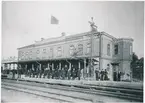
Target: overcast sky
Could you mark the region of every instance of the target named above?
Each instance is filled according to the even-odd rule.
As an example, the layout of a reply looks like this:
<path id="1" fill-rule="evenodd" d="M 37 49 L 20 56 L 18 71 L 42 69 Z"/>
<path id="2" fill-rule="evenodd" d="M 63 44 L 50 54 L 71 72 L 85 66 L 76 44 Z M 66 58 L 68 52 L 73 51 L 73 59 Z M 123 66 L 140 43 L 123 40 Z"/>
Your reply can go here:
<path id="1" fill-rule="evenodd" d="M 56 2 L 46 1 L 40 2 L 42 1 L 15 1 L 17 2 L 9 1 L 3 1 L 2 4 L 2 57 L 6 58 L 10 56 L 17 56 L 17 48 L 34 43 L 35 40 L 40 40 L 40 38 L 60 37 L 62 32 L 66 32 L 67 35 L 79 33 L 89 31 L 90 27 L 88 22 L 92 16 L 95 22 L 98 27 L 99 31 L 104 31 L 117 38 L 130 37 L 134 39 L 133 47 L 133 51 L 141 58 L 144 54 L 144 10 L 144 6 L 143 2 L 138 2 L 140 1 L 134 2 L 129 1 L 113 2 L 105 1 L 101 2 L 97 1 L 74 1 L 70 2 L 62 1 Z M 55 16 L 59 21 L 59 25 L 50 25 L 50 19 L 51 15 Z"/>

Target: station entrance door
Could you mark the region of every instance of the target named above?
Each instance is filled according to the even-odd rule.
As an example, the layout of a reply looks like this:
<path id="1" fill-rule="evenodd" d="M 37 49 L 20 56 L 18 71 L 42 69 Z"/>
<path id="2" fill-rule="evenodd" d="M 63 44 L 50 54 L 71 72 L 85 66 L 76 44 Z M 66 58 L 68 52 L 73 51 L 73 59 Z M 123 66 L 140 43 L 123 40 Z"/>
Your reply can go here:
<path id="1" fill-rule="evenodd" d="M 113 75 L 113 81 L 120 81 L 120 77 L 119 74 L 120 76 L 119 71 L 119 63 L 112 63 Z"/>

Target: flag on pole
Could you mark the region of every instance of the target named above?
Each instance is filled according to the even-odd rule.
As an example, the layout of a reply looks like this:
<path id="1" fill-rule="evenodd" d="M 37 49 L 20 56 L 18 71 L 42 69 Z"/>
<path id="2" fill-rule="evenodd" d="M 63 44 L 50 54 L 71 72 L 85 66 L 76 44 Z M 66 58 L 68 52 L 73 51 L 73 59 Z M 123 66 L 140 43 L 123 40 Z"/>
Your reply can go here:
<path id="1" fill-rule="evenodd" d="M 56 17 L 52 16 L 51 17 L 51 24 L 58 24 L 59 22 L 59 21 Z"/>

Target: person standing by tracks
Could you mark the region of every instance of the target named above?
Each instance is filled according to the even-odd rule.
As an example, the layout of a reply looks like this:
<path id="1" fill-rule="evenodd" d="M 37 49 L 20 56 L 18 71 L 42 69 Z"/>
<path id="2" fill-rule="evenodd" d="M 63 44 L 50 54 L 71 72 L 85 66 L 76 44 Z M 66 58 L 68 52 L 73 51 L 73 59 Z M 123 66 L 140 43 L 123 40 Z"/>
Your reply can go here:
<path id="1" fill-rule="evenodd" d="M 67 79 L 67 78 L 68 74 L 67 76 L 68 70 L 68 68 L 66 64 L 64 68 L 65 74 L 65 79 Z"/>
<path id="2" fill-rule="evenodd" d="M 55 75 L 56 79 L 59 79 L 59 66 L 57 66 L 55 70 Z"/>
<path id="3" fill-rule="evenodd" d="M 99 70 L 98 72 L 97 67 L 95 71 L 96 77 L 97 82 L 99 79 Z"/>
<path id="4" fill-rule="evenodd" d="M 13 68 L 12 73 L 12 79 L 16 78 L 15 77 L 15 70 Z"/>
<path id="5" fill-rule="evenodd" d="M 64 81 L 65 78 L 65 71 L 63 67 L 62 69 L 61 76 Z"/>
<path id="6" fill-rule="evenodd" d="M 74 67 L 73 66 L 72 74 L 72 78 L 74 81 L 76 74 L 76 72 Z"/>
<path id="7" fill-rule="evenodd" d="M 121 77 L 121 72 L 119 70 L 118 75 L 118 81 L 122 80 L 120 79 Z"/>
<path id="8" fill-rule="evenodd" d="M 52 75 L 52 79 L 54 79 L 55 75 L 55 71 L 53 67 L 52 69 L 51 74 Z"/>
<path id="9" fill-rule="evenodd" d="M 77 73 L 78 80 L 80 80 L 81 70 L 79 67 Z"/>
<path id="10" fill-rule="evenodd" d="M 38 78 L 39 72 L 39 67 L 37 65 L 36 72 L 36 78 Z"/>
<path id="11" fill-rule="evenodd" d="M 69 81 L 71 78 L 71 68 L 69 68 L 67 74 L 69 75 L 67 76 Z"/>
<path id="12" fill-rule="evenodd" d="M 104 75 L 104 80 L 108 80 L 108 73 L 106 69 L 105 68 Z"/>
<path id="13" fill-rule="evenodd" d="M 100 73 L 101 77 L 100 79 L 103 81 L 104 79 L 104 73 L 103 68 Z"/>
<path id="14" fill-rule="evenodd" d="M 61 75 L 62 71 L 60 67 L 59 66 L 58 73 L 58 79 L 61 79 Z"/>

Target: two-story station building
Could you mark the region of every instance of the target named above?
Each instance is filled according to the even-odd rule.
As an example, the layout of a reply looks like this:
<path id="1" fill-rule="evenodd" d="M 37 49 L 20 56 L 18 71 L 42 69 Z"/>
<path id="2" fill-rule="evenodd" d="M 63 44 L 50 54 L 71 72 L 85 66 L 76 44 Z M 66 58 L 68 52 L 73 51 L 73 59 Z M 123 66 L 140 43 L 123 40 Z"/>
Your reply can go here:
<path id="1" fill-rule="evenodd" d="M 40 67 L 40 69 L 49 68 L 51 68 L 50 67 L 54 69 L 58 67 L 58 68 L 62 68 L 66 66 L 71 69 L 73 67 L 78 68 L 76 69 L 81 69 L 82 76 L 85 78 L 89 77 L 90 78 L 95 79 L 95 70 L 101 71 L 106 69 L 108 73 L 109 80 L 114 80 L 114 76 L 118 73 L 121 72 L 121 80 L 130 80 L 131 78 L 131 70 L 130 66 L 132 51 L 132 45 L 133 39 L 129 38 L 116 38 L 104 32 L 95 32 L 89 31 L 91 32 L 87 32 L 73 35 L 68 35 L 68 36 L 64 33 L 62 33 L 62 36 L 54 38 L 47 39 L 43 39 L 40 41 L 38 41 L 33 44 L 19 48 L 18 49 L 18 63 L 22 69 L 26 69 L 28 70 L 34 68 Z M 89 61 L 93 61 L 93 63 L 91 62 Z"/>

